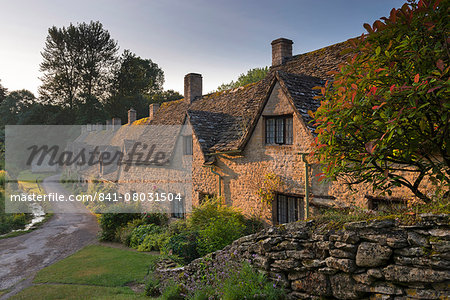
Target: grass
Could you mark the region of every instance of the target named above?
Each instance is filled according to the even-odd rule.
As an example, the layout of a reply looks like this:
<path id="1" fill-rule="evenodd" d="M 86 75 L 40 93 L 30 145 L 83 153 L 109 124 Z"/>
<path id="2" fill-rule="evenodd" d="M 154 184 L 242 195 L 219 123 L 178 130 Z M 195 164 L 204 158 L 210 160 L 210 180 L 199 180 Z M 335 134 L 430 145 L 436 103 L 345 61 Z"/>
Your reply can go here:
<path id="1" fill-rule="evenodd" d="M 71 256 L 40 271 L 36 276 L 34 282 L 37 283 L 62 283 L 73 284 L 71 283 L 114 287 L 123 286 L 127 283 L 134 281 L 143 283 L 145 277 L 148 273 L 149 267 L 155 263 L 158 258 L 158 256 L 102 246 L 92 245 L 85 248 Z"/>
<path id="2" fill-rule="evenodd" d="M 4 185 L 7 177 L 5 171 L 1 169 L 0 174 L 0 231 L 1 239 L 18 236 L 29 232 L 37 228 L 50 218 L 52 214 L 47 214 L 44 220 L 36 224 L 29 230 L 10 232 L 13 230 L 19 230 L 24 228 L 29 223 L 32 218 L 31 214 L 16 213 L 8 214 L 5 213 L 5 194 Z M 22 172 L 17 176 L 19 189 L 28 193 L 43 194 L 44 191 L 41 185 L 36 182 L 42 182 L 44 178 L 53 175 L 53 173 L 32 173 L 28 170 Z M 27 211 L 27 203 L 18 203 L 23 206 L 22 208 L 18 207 L 19 211 Z M 48 203 L 42 203 L 45 208 Z"/>
<path id="3" fill-rule="evenodd" d="M 36 285 L 29 288 L 10 298 L 15 300 L 22 299 L 32 299 L 36 300 L 57 299 L 123 299 L 150 299 L 142 295 L 135 294 L 132 290 L 127 287 L 113 287 L 91 286 L 64 284 L 59 285 Z"/>
<path id="4" fill-rule="evenodd" d="M 54 175 L 54 173 L 33 173 L 29 170 L 25 170 L 20 173 L 17 177 L 19 188 L 25 192 L 29 193 L 42 194 L 44 193 L 43 187 L 41 186 L 44 179 L 45 178 Z"/>
<path id="5" fill-rule="evenodd" d="M 35 285 L 22 291 L 10 299 L 150 299 L 142 294 L 135 293 L 127 284 L 134 283 L 145 283 L 147 275 L 159 258 L 159 255 L 151 255 L 127 250 L 95 245 L 91 245 L 86 247 L 69 257 L 39 271 L 36 276 L 33 282 Z"/>
<path id="6" fill-rule="evenodd" d="M 53 213 L 47 213 L 42 221 L 39 222 L 34 224 L 31 228 L 27 230 L 23 230 L 11 232 L 0 236 L 0 240 L 8 238 L 10 238 L 22 235 L 33 231 L 39 228 L 53 216 Z M 0 290 L 0 294 L 1 296 L 1 292 Z"/>

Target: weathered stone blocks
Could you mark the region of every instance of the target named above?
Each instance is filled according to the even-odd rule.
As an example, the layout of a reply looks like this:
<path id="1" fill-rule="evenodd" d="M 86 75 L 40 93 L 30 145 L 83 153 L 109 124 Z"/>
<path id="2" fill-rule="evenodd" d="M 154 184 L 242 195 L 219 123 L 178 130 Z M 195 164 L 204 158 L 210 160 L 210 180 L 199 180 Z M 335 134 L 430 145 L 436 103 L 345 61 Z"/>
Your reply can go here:
<path id="1" fill-rule="evenodd" d="M 374 243 L 363 242 L 359 245 L 356 256 L 356 265 L 362 267 L 377 267 L 386 264 L 393 252 L 391 248 Z"/>

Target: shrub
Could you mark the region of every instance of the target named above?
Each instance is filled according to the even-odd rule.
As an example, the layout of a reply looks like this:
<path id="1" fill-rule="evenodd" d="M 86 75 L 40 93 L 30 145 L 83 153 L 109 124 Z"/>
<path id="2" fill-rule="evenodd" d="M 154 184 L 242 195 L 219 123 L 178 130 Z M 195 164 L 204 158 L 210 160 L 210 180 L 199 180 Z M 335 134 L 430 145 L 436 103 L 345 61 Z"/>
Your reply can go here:
<path id="1" fill-rule="evenodd" d="M 116 231 L 121 227 L 125 225 L 129 222 L 135 219 L 141 218 L 141 214 L 137 213 L 117 213 L 112 212 L 108 213 L 100 214 L 99 221 L 101 230 L 100 235 L 100 240 L 105 241 L 115 241 Z M 115 207 L 118 209 L 120 208 Z"/>
<path id="2" fill-rule="evenodd" d="M 224 283 L 222 293 L 222 299 L 226 300 L 249 299 L 262 299 L 273 300 L 284 299 L 285 297 L 282 289 L 276 289 L 276 284 L 268 281 L 265 275 L 253 269 L 251 265 L 247 262 L 242 264 L 242 268 L 235 270 L 231 274 L 229 278 Z"/>
<path id="3" fill-rule="evenodd" d="M 145 289 L 145 294 L 146 296 L 155 297 L 160 295 L 160 281 L 155 278 L 151 277 L 147 283 Z"/>
<path id="4" fill-rule="evenodd" d="M 245 227 L 240 217 L 236 215 L 227 216 L 225 215 L 220 215 L 216 217 L 213 217 L 208 223 L 204 225 L 204 228 L 199 231 L 198 251 L 202 256 L 215 251 L 221 249 L 230 244 L 235 240 L 242 236 L 244 232 Z"/>
<path id="5" fill-rule="evenodd" d="M 148 213 L 144 214 L 143 218 L 146 224 L 153 224 L 161 226 L 165 226 L 168 225 L 169 221 L 169 218 L 167 213 L 160 212 L 156 212 L 154 213 Z"/>
<path id="6" fill-rule="evenodd" d="M 173 235 L 169 238 L 167 242 L 164 246 L 164 250 L 167 254 L 179 256 L 182 259 L 183 263 L 188 263 L 192 261 L 200 256 L 197 250 L 198 246 L 198 232 L 193 230 L 185 230 Z"/>
<path id="7" fill-rule="evenodd" d="M 138 218 L 140 219 L 135 219 L 129 222 L 128 222 L 126 226 L 120 227 L 116 230 L 115 239 L 116 240 L 122 243 L 127 246 L 130 246 L 130 241 L 133 230 L 140 225 L 144 223 L 144 219 Z"/>
<path id="8" fill-rule="evenodd" d="M 182 291 L 180 285 L 175 283 L 170 283 L 172 284 L 169 284 L 162 294 L 161 298 L 167 300 L 182 300 L 186 298 L 181 295 Z"/>

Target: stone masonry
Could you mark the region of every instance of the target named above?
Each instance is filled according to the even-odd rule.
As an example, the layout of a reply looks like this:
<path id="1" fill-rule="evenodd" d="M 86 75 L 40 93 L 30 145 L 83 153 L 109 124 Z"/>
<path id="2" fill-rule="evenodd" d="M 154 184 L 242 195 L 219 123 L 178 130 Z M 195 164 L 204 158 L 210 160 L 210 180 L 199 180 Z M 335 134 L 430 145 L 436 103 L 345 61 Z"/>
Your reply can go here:
<path id="1" fill-rule="evenodd" d="M 347 223 L 342 230 L 326 230 L 312 222 L 299 222 L 269 228 L 258 233 L 238 239 L 233 244 L 211 254 L 206 258 L 201 258 L 182 268 L 156 270 L 160 276 L 166 278 L 170 277 L 178 279 L 196 277 L 201 265 L 202 272 L 213 260 L 233 259 L 239 261 L 248 260 L 258 270 L 265 273 L 271 280 L 283 283 L 289 299 L 399 299 L 448 299 L 450 295 L 450 224 L 448 215 L 428 215 L 421 215 L 418 223 L 411 226 L 399 226 L 397 220 L 389 219 Z"/>

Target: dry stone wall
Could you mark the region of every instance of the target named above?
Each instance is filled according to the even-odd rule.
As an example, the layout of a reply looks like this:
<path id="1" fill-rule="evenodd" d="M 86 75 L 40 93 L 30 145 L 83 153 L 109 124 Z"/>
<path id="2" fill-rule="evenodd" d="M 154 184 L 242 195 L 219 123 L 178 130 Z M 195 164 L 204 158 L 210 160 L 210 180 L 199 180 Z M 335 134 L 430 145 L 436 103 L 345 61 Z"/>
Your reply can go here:
<path id="1" fill-rule="evenodd" d="M 200 269 L 205 273 L 205 265 L 214 265 L 209 262 L 230 259 L 238 261 L 248 260 L 257 269 L 265 273 L 271 280 L 284 283 L 289 299 L 321 299 L 325 298 L 350 299 L 448 299 L 450 295 L 450 235 L 448 215 L 420 215 L 421 221 L 411 226 L 399 226 L 397 220 L 391 219 L 347 223 L 342 230 L 326 230 L 312 222 L 299 222 L 270 228 L 255 234 L 238 239 L 231 245 L 204 258 L 199 259 L 184 267 L 171 270 L 159 270 L 163 277 L 189 278 L 196 277 Z"/>

